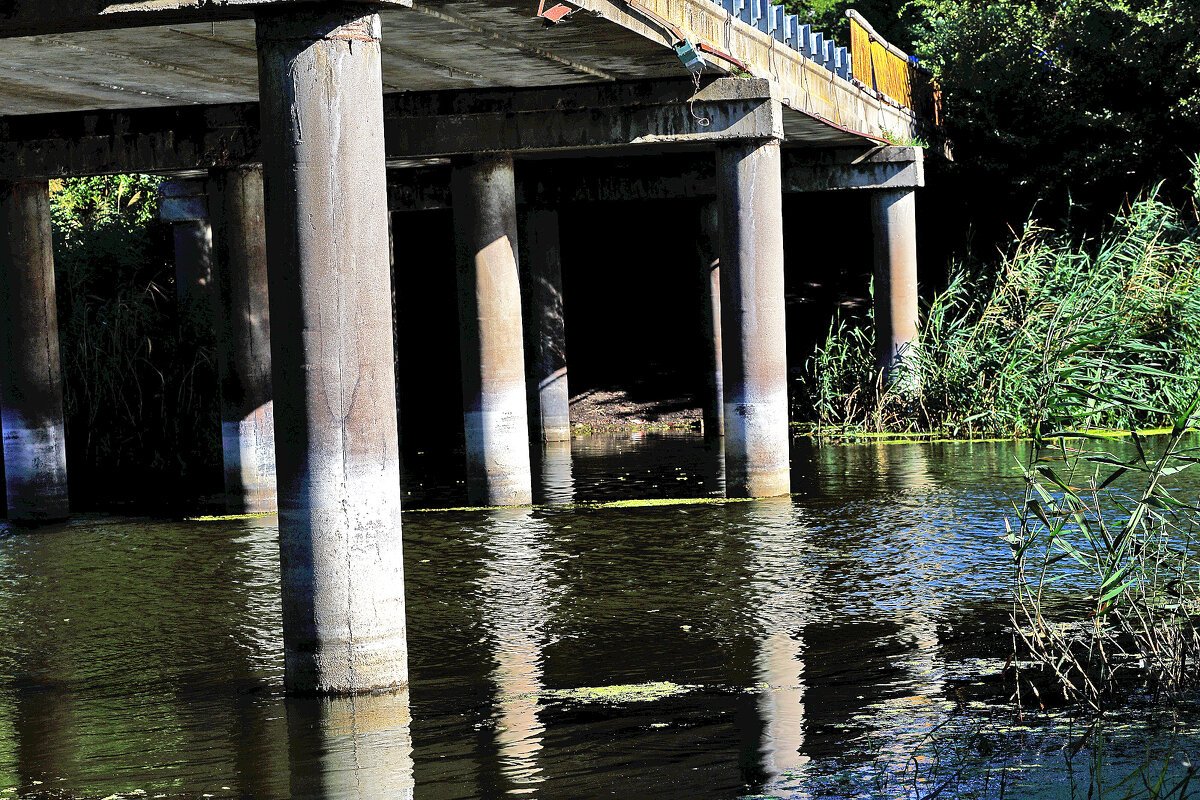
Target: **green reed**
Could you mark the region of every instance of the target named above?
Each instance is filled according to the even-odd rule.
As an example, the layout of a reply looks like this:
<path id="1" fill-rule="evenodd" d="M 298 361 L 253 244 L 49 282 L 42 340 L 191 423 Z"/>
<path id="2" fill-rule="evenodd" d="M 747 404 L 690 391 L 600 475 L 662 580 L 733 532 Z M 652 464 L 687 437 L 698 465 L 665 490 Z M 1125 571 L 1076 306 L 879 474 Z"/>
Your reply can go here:
<path id="1" fill-rule="evenodd" d="M 86 506 L 135 501 L 167 504 L 205 491 L 219 491 L 220 452 L 215 363 L 210 341 L 212 333 L 192 330 L 188 320 L 180 318 L 174 295 L 173 247 L 169 227 L 157 220 L 157 177 L 127 175 L 54 181 L 51 194 L 68 454 L 73 501 Z"/>
<path id="2" fill-rule="evenodd" d="M 1081 397 L 1059 408 L 1070 425 L 1083 428 L 1117 428 L 1171 425 L 1170 411 L 1200 378 L 1200 230 L 1194 208 L 1183 211 L 1164 204 L 1153 193 L 1122 210 L 1100 241 L 1082 243 L 1030 222 L 998 264 L 964 266 L 923 310 L 918 343 L 909 355 L 907 369 L 916 374 L 885 386 L 872 356 L 873 322 L 869 317 L 855 324 L 838 318 L 804 367 L 793 418 L 821 434 L 864 430 L 902 432 L 928 431 L 963 437 L 1030 435 L 1047 388 L 1049 362 L 1073 346 L 1088 347 L 1103 341 L 1106 357 L 1075 376 L 1082 386 L 1105 387 L 1119 382 L 1127 396 L 1160 397 L 1159 405 L 1102 402 Z"/>

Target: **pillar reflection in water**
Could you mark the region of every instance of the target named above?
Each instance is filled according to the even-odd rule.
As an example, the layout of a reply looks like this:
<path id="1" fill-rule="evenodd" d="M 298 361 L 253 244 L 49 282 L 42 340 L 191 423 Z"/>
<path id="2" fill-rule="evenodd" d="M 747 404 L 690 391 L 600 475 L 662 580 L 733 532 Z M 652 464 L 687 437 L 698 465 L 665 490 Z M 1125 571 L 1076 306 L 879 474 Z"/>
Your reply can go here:
<path id="1" fill-rule="evenodd" d="M 804 567 L 810 562 L 806 532 L 789 497 L 754 501 L 749 507 L 746 518 L 749 541 L 754 547 L 750 570 L 755 577 L 751 602 L 758 629 L 759 640 L 755 663 L 760 689 L 759 712 L 764 724 L 761 754 L 769 786 L 793 785 L 801 775 L 808 758 L 801 751 L 805 738 L 804 627 L 807 623 L 812 602 L 811 581 Z"/>
<path id="2" fill-rule="evenodd" d="M 945 584 L 945 574 L 959 575 L 957 565 L 939 563 L 944 559 L 953 559 L 951 551 L 940 557 L 929 551 L 945 538 L 933 520 L 953 519 L 953 508 L 929 509 L 930 505 L 937 502 L 937 481 L 932 477 L 929 466 L 929 445 L 921 443 L 877 445 L 878 473 L 884 486 L 899 497 L 909 512 L 897 514 L 888 550 L 896 554 L 896 566 L 905 576 L 892 608 L 880 609 L 884 614 L 891 613 L 900 625 L 911 649 L 901 662 L 906 671 L 905 694 L 895 699 L 879 721 L 880 728 L 894 741 L 910 743 L 910 748 L 892 748 L 894 753 L 907 753 L 943 721 L 950 702 L 945 699 L 943 663 L 940 654 L 938 623 L 943 617 L 943 596 L 954 590 L 955 583 Z"/>
<path id="3" fill-rule="evenodd" d="M 411 800 L 414 795 L 413 766 L 409 694 L 406 688 L 397 691 L 341 697 L 288 697 L 287 702 L 287 722 L 289 745 L 290 797 L 332 800 L 361 798 L 365 800 Z"/>
<path id="4" fill-rule="evenodd" d="M 540 502 L 547 504 L 568 504 L 574 501 L 575 487 L 572 469 L 571 441 L 543 441 L 540 457 L 539 471 L 540 483 L 539 488 Z"/>
<path id="5" fill-rule="evenodd" d="M 544 724 L 539 720 L 540 695 L 543 690 L 543 651 L 548 639 L 547 625 L 555 602 L 546 545 L 550 527 L 530 509 L 503 509 L 490 512 L 480 530 L 481 544 L 487 552 L 478 584 L 484 628 L 489 632 L 496 666 L 491 676 L 496 688 L 496 739 L 503 776 L 511 794 L 533 794 L 544 779 L 537 758 L 543 744 Z"/>

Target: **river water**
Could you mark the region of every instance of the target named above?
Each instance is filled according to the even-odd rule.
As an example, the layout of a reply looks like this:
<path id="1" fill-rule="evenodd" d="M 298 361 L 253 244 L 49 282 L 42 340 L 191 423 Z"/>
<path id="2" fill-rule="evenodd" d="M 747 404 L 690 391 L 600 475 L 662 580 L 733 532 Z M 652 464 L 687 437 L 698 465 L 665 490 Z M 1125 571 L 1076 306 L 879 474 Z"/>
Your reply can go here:
<path id="1" fill-rule="evenodd" d="M 792 498 L 746 502 L 620 507 L 587 505 L 621 498 L 705 498 L 722 493 L 719 451 L 696 435 L 626 434 L 584 438 L 539 460 L 541 507 L 484 511 L 431 510 L 465 502 L 456 464 L 418 452 L 406 461 L 404 534 L 411 669 L 410 691 L 335 701 L 283 696 L 275 519 L 180 521 L 84 516 L 58 527 L 0 533 L 0 797 L 490 798 L 511 795 L 550 798 L 918 797 L 939 796 L 995 796 L 1002 766 L 1005 796 L 1069 796 L 1074 775 L 1064 742 L 1017 718 L 995 676 L 1012 646 L 1006 633 L 1008 548 L 998 537 L 1020 491 L 1024 445 L 1009 442 L 795 446 Z"/>

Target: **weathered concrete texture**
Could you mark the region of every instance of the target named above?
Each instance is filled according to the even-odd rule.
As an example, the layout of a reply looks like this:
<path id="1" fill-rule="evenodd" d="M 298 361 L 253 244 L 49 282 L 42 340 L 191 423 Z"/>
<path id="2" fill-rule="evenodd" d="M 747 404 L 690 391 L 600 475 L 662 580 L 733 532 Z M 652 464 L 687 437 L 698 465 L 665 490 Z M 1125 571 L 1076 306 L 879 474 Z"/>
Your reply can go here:
<path id="1" fill-rule="evenodd" d="M 910 189 L 878 191 L 872 195 L 871 212 L 875 249 L 875 268 L 874 309 L 877 365 L 885 374 L 885 381 L 893 382 L 903 373 L 906 382 L 917 379 L 915 373 L 901 369 L 901 365 L 913 359 L 918 330 L 918 295 L 915 206 L 915 192 Z"/>
<path id="2" fill-rule="evenodd" d="M 718 147 L 717 165 L 720 241 L 721 314 L 726 478 L 726 491 L 729 496 L 775 496 L 790 492 L 785 303 L 779 142 L 761 140 Z"/>
<path id="3" fill-rule="evenodd" d="M 633 81 L 537 89 L 389 94 L 385 102 L 389 156 L 420 157 L 452 156 L 482 152 L 509 152 L 585 150 L 608 147 L 691 142 L 697 143 L 754 137 L 782 137 L 784 132 L 782 100 L 769 80 L 720 78 L 697 89 L 690 80 Z"/>
<path id="4" fill-rule="evenodd" d="M 0 184 L 0 350 L 0 406 L 9 519 L 22 524 L 64 519 L 69 513 L 66 458 L 52 240 L 48 186 L 44 183 Z"/>
<path id="5" fill-rule="evenodd" d="M 525 386 L 521 302 L 517 258 L 517 228 L 513 163 L 510 157 L 486 157 L 455 160 L 452 181 L 456 242 L 467 466 L 468 500 L 474 505 L 523 505 L 533 502 Z"/>
<path id="6" fill-rule="evenodd" d="M 724 434 L 724 412 L 722 362 L 721 316 L 718 203 L 714 200 L 705 202 L 700 208 L 700 230 L 697 242 L 699 269 L 699 279 L 701 286 L 701 345 L 704 349 L 705 361 L 705 396 L 703 402 L 703 429 L 706 436 L 721 438 Z"/>
<path id="7" fill-rule="evenodd" d="M 787 193 L 858 189 L 873 190 L 913 188 L 924 186 L 923 150 L 916 147 L 881 146 L 865 151 L 859 148 L 804 149 L 784 154 L 783 191 Z"/>
<path id="8" fill-rule="evenodd" d="M 234 513 L 269 513 L 277 510 L 267 270 L 262 169 L 215 170 L 209 182 L 217 282 L 219 291 L 217 348 L 222 403 L 221 408 L 224 475 L 227 508 Z"/>
<path id="9" fill-rule="evenodd" d="M 562 287 L 558 213 L 552 209 L 532 207 L 525 214 L 521 240 L 524 311 L 528 370 L 529 416 L 538 429 L 537 437 L 545 441 L 562 441 L 570 439 L 569 393 L 564 310 Z"/>
<path id="10" fill-rule="evenodd" d="M 402 562 L 396 396 L 393 357 L 378 18 L 354 6 L 324 5 L 261 13 L 257 19 L 263 110 L 263 141 L 281 563 L 286 686 L 297 692 L 350 693 L 403 685 L 408 681 Z"/>

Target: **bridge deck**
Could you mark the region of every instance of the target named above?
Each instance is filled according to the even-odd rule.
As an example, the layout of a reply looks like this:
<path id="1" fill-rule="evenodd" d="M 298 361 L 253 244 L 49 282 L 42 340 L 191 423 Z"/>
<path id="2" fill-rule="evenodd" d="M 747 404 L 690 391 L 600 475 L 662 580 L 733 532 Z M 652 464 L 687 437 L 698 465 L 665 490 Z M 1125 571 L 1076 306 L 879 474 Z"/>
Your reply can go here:
<path id="1" fill-rule="evenodd" d="M 788 140 L 811 145 L 851 144 L 890 133 L 913 135 L 916 123 L 911 113 L 891 105 L 733 15 L 712 0 L 637 0 L 638 8 L 620 0 L 581 0 L 567 3 L 578 10 L 554 25 L 537 18 L 535 0 L 418 0 L 411 6 L 382 3 L 384 92 L 521 87 L 551 87 L 626 80 L 687 77 L 687 71 L 671 46 L 678 33 L 743 62 L 753 76 L 770 79 L 787 109 L 783 127 Z M 166 0 L 110 5 L 94 0 L 16 0 L 13 10 L 0 23 L 0 75 L 0 109 L 6 117 L 51 112 L 239 103 L 257 100 L 258 87 L 252 3 Z M 723 74 L 734 67 L 729 59 L 707 54 L 704 74 Z"/>

